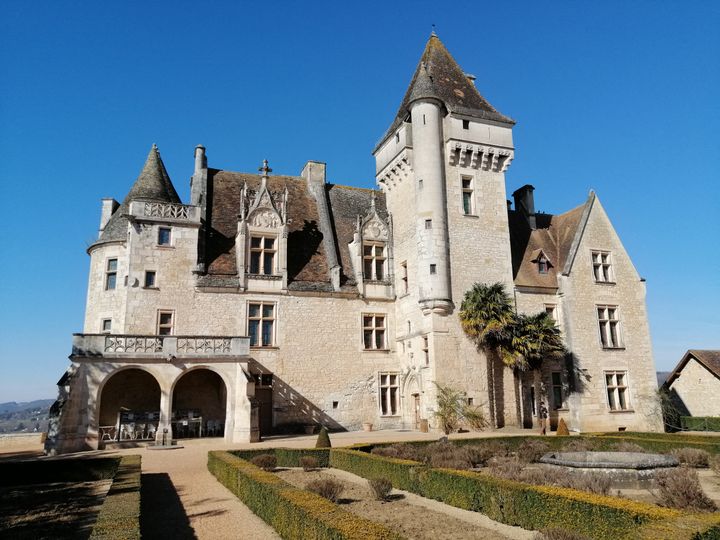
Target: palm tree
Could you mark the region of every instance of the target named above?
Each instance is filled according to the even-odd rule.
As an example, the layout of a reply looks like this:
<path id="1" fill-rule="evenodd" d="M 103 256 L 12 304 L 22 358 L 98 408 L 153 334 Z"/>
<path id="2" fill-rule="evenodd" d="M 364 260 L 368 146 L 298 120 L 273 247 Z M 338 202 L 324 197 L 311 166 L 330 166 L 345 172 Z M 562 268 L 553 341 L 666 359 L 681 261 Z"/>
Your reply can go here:
<path id="1" fill-rule="evenodd" d="M 477 283 L 464 296 L 459 315 L 463 329 L 476 343 L 479 348 L 487 352 L 497 352 L 509 350 L 511 336 L 510 329 L 515 318 L 515 314 L 509 296 L 505 293 L 504 286 L 500 283 L 489 285 Z"/>
<path id="2" fill-rule="evenodd" d="M 517 314 L 510 330 L 511 337 L 510 345 L 503 359 L 507 366 L 524 371 L 531 369 L 540 369 L 543 360 L 550 358 L 560 358 L 564 356 L 566 351 L 560 331 L 552 317 L 544 311 L 533 315 Z"/>

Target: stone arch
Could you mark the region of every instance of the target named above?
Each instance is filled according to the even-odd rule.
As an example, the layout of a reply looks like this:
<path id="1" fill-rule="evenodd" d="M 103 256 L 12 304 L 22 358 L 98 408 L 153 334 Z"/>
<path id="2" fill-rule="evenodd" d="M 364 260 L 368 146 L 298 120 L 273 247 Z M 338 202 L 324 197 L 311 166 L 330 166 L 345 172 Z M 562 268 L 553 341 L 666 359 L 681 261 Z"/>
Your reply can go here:
<path id="1" fill-rule="evenodd" d="M 132 365 L 120 368 L 112 372 L 103 380 L 98 389 L 97 398 L 97 418 L 98 426 L 108 426 L 117 424 L 118 412 L 122 409 L 141 412 L 159 412 L 162 388 L 155 374 L 141 366 Z"/>
<path id="2" fill-rule="evenodd" d="M 209 366 L 196 366 L 178 375 L 171 387 L 171 411 L 181 415 L 183 411 L 190 411 L 197 412 L 202 418 L 202 433 L 220 436 L 227 433 L 228 422 L 231 416 L 230 394 L 232 387 L 221 372 Z M 184 426 L 180 425 L 180 430 L 174 432 L 174 436 L 182 436 Z"/>

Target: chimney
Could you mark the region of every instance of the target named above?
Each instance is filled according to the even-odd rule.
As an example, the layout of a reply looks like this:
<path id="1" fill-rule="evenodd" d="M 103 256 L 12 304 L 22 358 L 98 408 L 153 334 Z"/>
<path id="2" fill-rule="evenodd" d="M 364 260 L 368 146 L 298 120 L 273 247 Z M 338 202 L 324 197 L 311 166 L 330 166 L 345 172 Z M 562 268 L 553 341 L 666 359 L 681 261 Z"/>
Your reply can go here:
<path id="1" fill-rule="evenodd" d="M 207 169 L 207 161 L 205 153 L 205 147 L 201 145 L 196 146 L 194 155 L 195 159 L 195 167 L 194 172 L 195 174 L 199 173 L 203 169 Z"/>
<path id="2" fill-rule="evenodd" d="M 523 214 L 526 218 L 531 231 L 536 229 L 536 220 L 534 204 L 534 197 L 533 193 L 535 188 L 531 184 L 526 184 L 512 193 L 515 205 L 515 209 Z"/>
<path id="3" fill-rule="evenodd" d="M 476 76 L 472 74 L 468 73 L 466 73 L 464 74 L 470 83 L 474 86 L 475 84 Z"/>
<path id="4" fill-rule="evenodd" d="M 308 161 L 302 170 L 301 175 L 308 183 L 308 185 L 313 184 L 325 184 L 326 178 L 326 164 L 321 162 L 313 161 Z"/>
<path id="5" fill-rule="evenodd" d="M 102 198 L 101 217 L 99 229 L 99 237 L 103 231 L 111 217 L 119 206 L 119 202 L 112 198 Z"/>

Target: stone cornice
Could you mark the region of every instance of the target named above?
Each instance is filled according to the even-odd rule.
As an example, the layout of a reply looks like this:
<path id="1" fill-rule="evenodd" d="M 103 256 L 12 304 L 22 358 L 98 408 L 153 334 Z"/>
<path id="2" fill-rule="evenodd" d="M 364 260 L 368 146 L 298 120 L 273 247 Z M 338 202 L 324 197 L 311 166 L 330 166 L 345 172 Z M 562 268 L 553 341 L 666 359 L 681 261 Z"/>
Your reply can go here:
<path id="1" fill-rule="evenodd" d="M 450 165 L 476 169 L 493 172 L 499 172 L 504 173 L 508 168 L 514 157 L 514 150 L 510 148 L 451 140 L 446 143 L 446 151 Z"/>

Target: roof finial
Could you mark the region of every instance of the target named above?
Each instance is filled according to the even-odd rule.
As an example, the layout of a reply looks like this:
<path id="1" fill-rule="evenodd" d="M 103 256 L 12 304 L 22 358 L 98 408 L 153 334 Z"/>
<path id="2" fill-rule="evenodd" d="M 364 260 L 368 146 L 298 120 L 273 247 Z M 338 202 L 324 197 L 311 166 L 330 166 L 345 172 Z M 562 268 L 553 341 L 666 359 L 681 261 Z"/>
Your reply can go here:
<path id="1" fill-rule="evenodd" d="M 437 37 L 436 30 L 436 26 L 433 22 L 432 26 L 431 37 Z"/>
<path id="2" fill-rule="evenodd" d="M 373 210 L 374 211 L 376 207 L 376 197 L 374 189 L 371 193 L 371 210 Z"/>
<path id="3" fill-rule="evenodd" d="M 268 176 L 268 173 L 272 172 L 272 170 L 268 165 L 268 160 L 266 159 L 262 161 L 264 162 L 262 167 L 258 169 L 261 173 L 262 171 L 262 176 Z"/>

